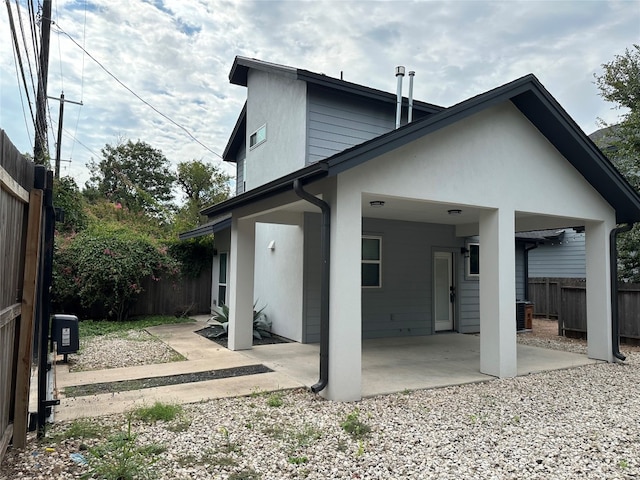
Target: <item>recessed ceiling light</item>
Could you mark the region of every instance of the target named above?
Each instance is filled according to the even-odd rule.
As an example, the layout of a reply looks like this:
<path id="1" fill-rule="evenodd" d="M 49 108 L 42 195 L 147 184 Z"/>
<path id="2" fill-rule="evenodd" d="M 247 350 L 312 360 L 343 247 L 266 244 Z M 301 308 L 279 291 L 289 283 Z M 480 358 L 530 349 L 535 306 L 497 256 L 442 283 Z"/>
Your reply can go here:
<path id="1" fill-rule="evenodd" d="M 447 211 L 449 215 L 460 215 L 462 212 L 462 210 L 460 209 L 450 209 Z"/>
<path id="2" fill-rule="evenodd" d="M 371 207 L 378 208 L 382 207 L 385 205 L 385 201 L 377 200 L 373 201 L 371 201 L 369 202 Z"/>

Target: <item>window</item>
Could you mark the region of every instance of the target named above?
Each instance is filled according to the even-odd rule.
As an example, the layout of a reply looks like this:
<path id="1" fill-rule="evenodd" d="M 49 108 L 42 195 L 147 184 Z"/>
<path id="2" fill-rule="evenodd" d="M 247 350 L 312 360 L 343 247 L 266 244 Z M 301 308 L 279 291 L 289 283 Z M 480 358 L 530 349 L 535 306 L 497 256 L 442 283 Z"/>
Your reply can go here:
<path id="1" fill-rule="evenodd" d="M 468 277 L 478 277 L 480 272 L 479 271 L 479 243 L 471 243 L 467 245 L 468 252 L 466 259 L 466 269 Z"/>
<path id="2" fill-rule="evenodd" d="M 362 241 L 362 287 L 369 288 L 377 288 L 381 287 L 381 237 L 363 236 Z"/>
<path id="3" fill-rule="evenodd" d="M 226 304 L 227 278 L 227 263 L 228 253 L 220 253 L 219 258 L 219 267 L 218 290 L 218 305 Z"/>
<path id="4" fill-rule="evenodd" d="M 253 133 L 250 136 L 250 148 L 253 148 L 257 146 L 266 141 L 266 124 L 259 128 Z"/>

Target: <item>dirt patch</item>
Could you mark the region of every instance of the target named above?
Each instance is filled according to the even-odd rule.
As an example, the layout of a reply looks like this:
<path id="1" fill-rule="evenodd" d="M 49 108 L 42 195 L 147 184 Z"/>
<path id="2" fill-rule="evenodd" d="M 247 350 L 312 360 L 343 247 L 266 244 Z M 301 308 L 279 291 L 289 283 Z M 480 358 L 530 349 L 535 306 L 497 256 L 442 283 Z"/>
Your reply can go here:
<path id="1" fill-rule="evenodd" d="M 228 337 L 226 336 L 219 337 L 217 336 L 225 330 L 222 327 L 217 325 L 212 325 L 194 332 L 228 349 Z M 264 336 L 260 339 L 253 337 L 253 346 L 262 345 L 266 345 L 286 343 L 290 343 L 292 341 L 276 335 L 272 335 L 269 337 Z"/>

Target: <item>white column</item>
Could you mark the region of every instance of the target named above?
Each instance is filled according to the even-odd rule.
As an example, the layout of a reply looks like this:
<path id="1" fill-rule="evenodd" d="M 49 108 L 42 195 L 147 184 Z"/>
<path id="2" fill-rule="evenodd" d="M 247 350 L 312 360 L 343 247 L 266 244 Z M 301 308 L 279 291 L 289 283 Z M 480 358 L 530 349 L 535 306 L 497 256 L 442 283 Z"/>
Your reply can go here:
<path id="1" fill-rule="evenodd" d="M 330 299 L 329 370 L 327 387 L 322 391 L 322 395 L 329 399 L 339 401 L 353 401 L 361 399 L 361 238 L 362 233 L 361 206 L 361 195 L 344 188 L 340 189 L 340 183 L 338 178 L 337 191 L 327 199 L 331 207 Z"/>
<path id="2" fill-rule="evenodd" d="M 614 221 L 608 222 L 589 222 L 585 224 L 586 260 L 586 296 L 588 357 L 600 360 L 613 361 L 612 348 L 611 318 L 611 294 L 609 240 L 609 231 L 615 227 Z"/>
<path id="3" fill-rule="evenodd" d="M 515 268 L 514 211 L 508 208 L 481 212 L 479 225 L 480 243 L 480 372 L 502 378 L 517 376 L 515 284 Z"/>
<path id="4" fill-rule="evenodd" d="M 255 222 L 251 220 L 243 220 L 232 216 L 230 258 L 228 275 L 230 288 L 228 305 L 229 311 L 228 349 L 233 350 L 251 349 L 253 341 L 253 314 L 254 280 L 255 234 Z"/>

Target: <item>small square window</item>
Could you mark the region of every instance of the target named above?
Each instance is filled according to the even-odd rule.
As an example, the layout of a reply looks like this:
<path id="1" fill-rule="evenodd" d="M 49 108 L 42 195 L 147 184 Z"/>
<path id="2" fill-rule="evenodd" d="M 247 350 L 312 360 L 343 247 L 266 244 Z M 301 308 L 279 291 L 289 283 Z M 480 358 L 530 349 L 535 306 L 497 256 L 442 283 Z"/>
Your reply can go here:
<path id="1" fill-rule="evenodd" d="M 257 129 L 254 133 L 253 132 L 250 136 L 250 148 L 253 148 L 257 146 L 266 141 L 266 124 Z"/>

